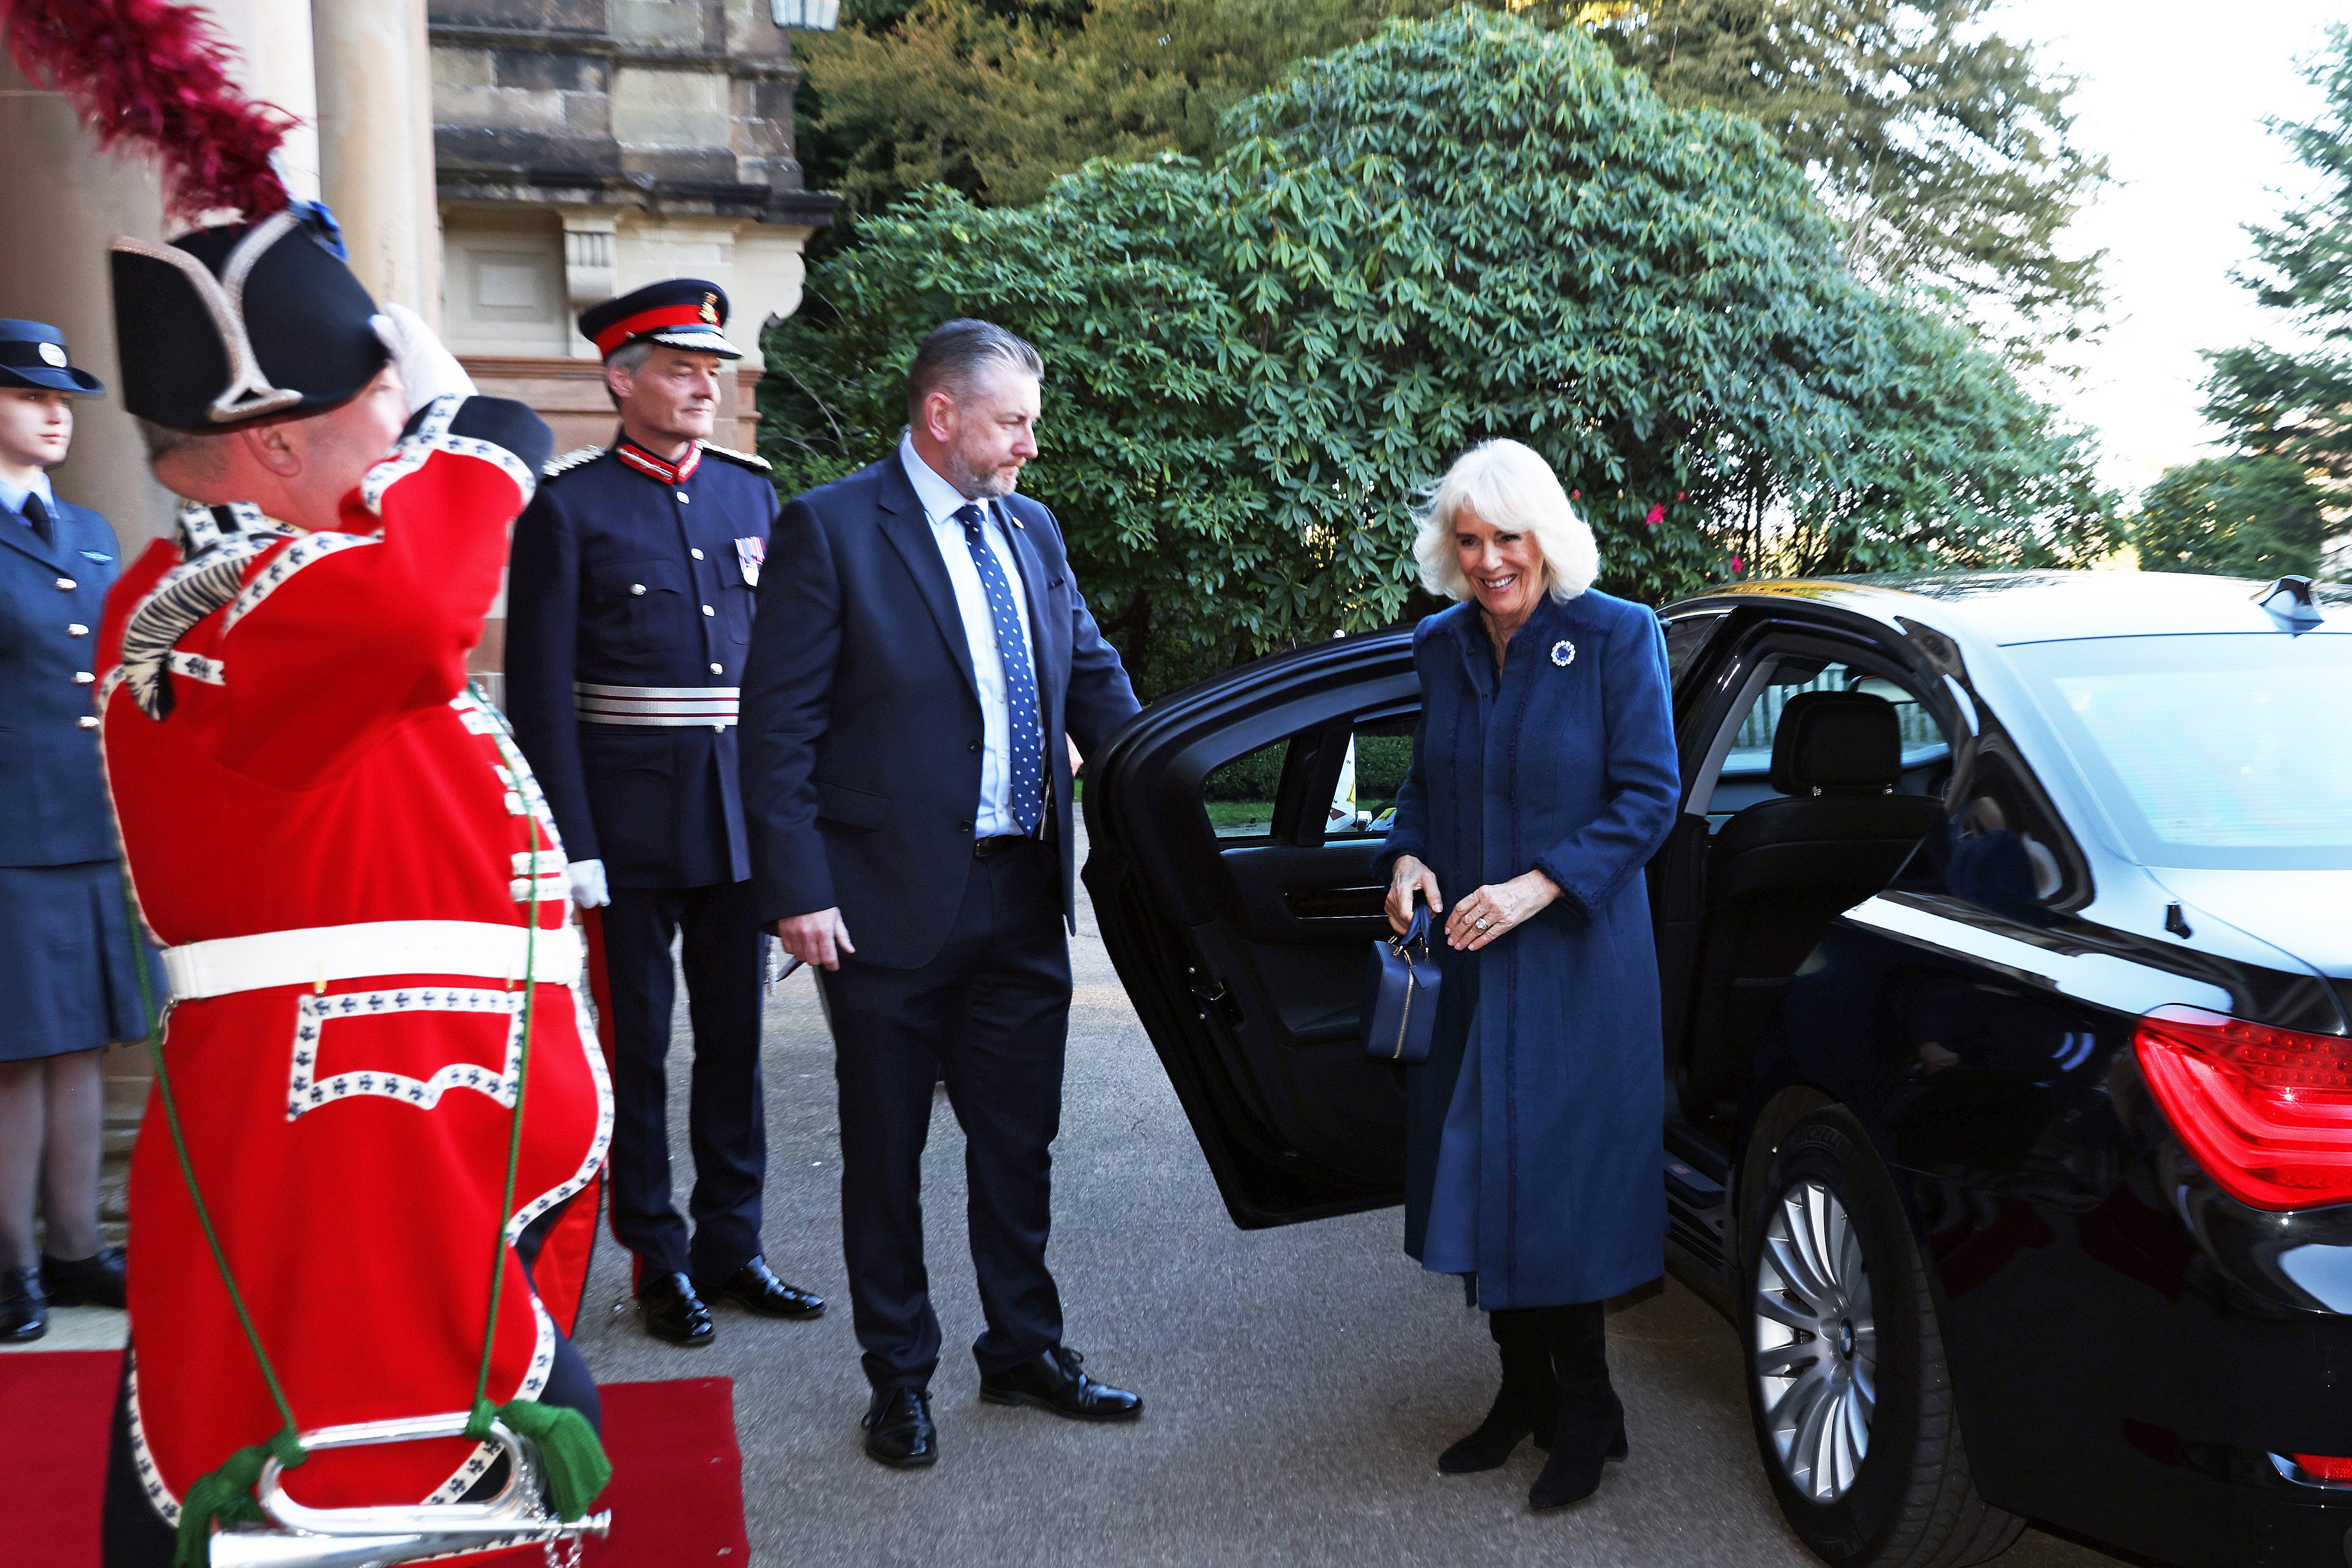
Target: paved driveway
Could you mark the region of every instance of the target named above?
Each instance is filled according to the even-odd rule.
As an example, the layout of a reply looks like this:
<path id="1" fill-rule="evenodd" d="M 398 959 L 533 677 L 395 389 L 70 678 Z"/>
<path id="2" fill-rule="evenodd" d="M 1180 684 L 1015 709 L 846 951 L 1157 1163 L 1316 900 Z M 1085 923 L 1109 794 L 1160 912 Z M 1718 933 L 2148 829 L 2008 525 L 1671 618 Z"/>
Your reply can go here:
<path id="1" fill-rule="evenodd" d="M 817 1324 L 769 1323 L 721 1308 L 718 1343 L 691 1352 L 651 1342 L 623 1310 L 625 1261 L 604 1238 L 580 1341 L 600 1379 L 724 1374 L 735 1378 L 751 1536 L 758 1568 L 1280 1563 L 1345 1568 L 1491 1562 L 1642 1568 L 1798 1568 L 1813 1563 L 1779 1520 L 1749 1437 L 1734 1335 L 1722 1320 L 1678 1284 L 1611 1320 L 1612 1366 L 1627 1405 L 1632 1456 L 1585 1505 L 1538 1517 L 1524 1502 L 1540 1457 L 1528 1447 L 1499 1472 L 1443 1479 L 1433 1456 L 1483 1415 L 1496 1375 L 1491 1342 L 1454 1284 L 1425 1276 L 1401 1253 L 1396 1210 L 1256 1234 L 1234 1228 L 1088 917 L 1073 951 L 1076 982 L 1051 1258 L 1064 1293 L 1069 1340 L 1099 1376 L 1146 1395 L 1140 1424 L 1103 1429 L 980 1403 L 967 1347 L 982 1328 L 962 1225 L 961 1133 L 940 1096 L 926 1166 L 930 1270 L 948 1348 L 933 1388 L 943 1457 L 929 1472 L 892 1473 L 862 1458 L 856 1423 L 865 1403 L 838 1244 L 838 1163 L 828 1039 L 810 979 L 795 974 L 772 998 L 765 1047 L 772 1163 L 765 1236 L 777 1271 L 834 1302 Z M 2029 1531 L 2001 1568 L 2092 1568 L 2116 1560 L 2067 1541 Z M 680 1172 L 686 1162 L 681 1102 L 672 1107 Z"/>

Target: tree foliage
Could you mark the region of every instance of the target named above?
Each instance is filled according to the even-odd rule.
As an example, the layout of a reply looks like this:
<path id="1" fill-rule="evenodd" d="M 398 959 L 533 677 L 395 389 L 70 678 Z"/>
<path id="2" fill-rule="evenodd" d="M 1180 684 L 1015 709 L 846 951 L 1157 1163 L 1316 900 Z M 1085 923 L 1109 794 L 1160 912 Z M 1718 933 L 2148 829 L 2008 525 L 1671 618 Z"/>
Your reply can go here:
<path id="1" fill-rule="evenodd" d="M 1220 148 L 1220 117 L 1241 100 L 1274 83 L 1295 61 L 1367 38 L 1393 15 L 1432 15 L 1452 0 L 1066 0 L 1045 5 L 1003 0 L 849 0 L 840 31 L 795 42 L 807 79 L 800 110 L 800 148 L 813 184 L 842 194 L 854 216 L 871 212 L 925 184 L 946 184 L 992 205 L 1034 202 L 1055 179 L 1099 155 L 1129 160 L 1169 150 L 1204 158 Z"/>
<path id="2" fill-rule="evenodd" d="M 2105 165 L 2071 145 L 2064 100 L 2073 82 L 2043 72 L 2027 49 L 1983 26 L 1990 0 L 1477 0 L 1551 26 L 1597 28 L 1620 62 L 1643 70 L 1671 106 L 1720 108 L 1759 120 L 1812 178 L 1842 226 L 1849 261 L 1874 281 L 1941 289 L 1969 307 L 1990 305 L 2018 349 L 2066 334 L 2098 304 L 2097 257 L 2063 254 L 2060 232 L 2106 178 Z M 860 215 L 926 184 L 947 183 L 988 205 L 1024 204 L 1093 156 L 1130 158 L 1167 150 L 1208 159 L 1225 147 L 1220 116 L 1241 99 L 1275 84 L 1293 63 L 1368 37 L 1390 18 L 1433 16 L 1451 0 L 850 0 L 840 33 L 804 40 L 802 155 L 816 185 L 841 192 Z"/>
<path id="3" fill-rule="evenodd" d="M 2317 574 L 2327 534 L 2320 493 L 2295 461 L 2274 455 L 2209 459 L 2168 468 L 2145 493 L 2130 531 L 2143 569 L 2270 579 L 2284 574 Z"/>
<path id="4" fill-rule="evenodd" d="M 2074 216 L 2107 181 L 2106 164 L 2070 142 L 2073 79 L 2045 73 L 2028 48 L 1986 25 L 1996 0 L 1637 0 L 1611 7 L 1600 31 L 1621 62 L 1641 68 L 1670 104 L 1717 108 L 1754 117 L 1811 176 L 1843 231 L 1846 258 L 1864 277 L 1885 284 L 1936 289 L 2010 328 L 2011 352 L 2033 353 L 2043 339 L 2075 336 L 2099 304 L 2098 255 L 2066 255 L 2060 237 Z"/>
<path id="5" fill-rule="evenodd" d="M 1591 37 L 1465 9 L 1305 64 L 1284 84 L 1236 107 L 1220 158 L 1092 163 L 1025 208 L 985 208 L 957 192 L 932 190 L 866 222 L 861 243 L 813 268 L 805 307 L 770 335 L 767 449 L 790 486 L 823 481 L 887 452 L 903 423 L 903 372 L 924 331 L 952 313 L 995 319 L 1036 343 L 1049 362 L 1040 458 L 1024 483 L 1064 518 L 1090 599 L 1150 689 L 1306 639 L 1395 622 L 1412 604 L 1412 504 L 1465 446 L 1498 434 L 1529 441 L 1554 464 L 1600 536 L 1604 587 L 1654 602 L 1728 574 L 2059 561 L 2105 548 L 2107 510 L 2077 444 L 1963 330 L 1858 282 L 1805 179 L 1750 120 L 1670 107 Z"/>
<path id="6" fill-rule="evenodd" d="M 2327 47 L 2307 74 L 2326 93 L 2323 113 L 2309 124 L 2272 120 L 2271 129 L 2286 138 L 2299 161 L 2317 177 L 2318 190 L 2309 203 L 2289 211 L 2276 226 L 2251 226 L 2257 264 L 2239 278 L 2264 304 L 2317 340 L 2316 346 L 2299 353 L 2257 344 L 2210 354 L 2205 415 L 2231 432 L 2248 451 L 2288 458 L 2316 478 L 2338 487 L 2352 479 L 2352 25 L 2332 27 Z"/>

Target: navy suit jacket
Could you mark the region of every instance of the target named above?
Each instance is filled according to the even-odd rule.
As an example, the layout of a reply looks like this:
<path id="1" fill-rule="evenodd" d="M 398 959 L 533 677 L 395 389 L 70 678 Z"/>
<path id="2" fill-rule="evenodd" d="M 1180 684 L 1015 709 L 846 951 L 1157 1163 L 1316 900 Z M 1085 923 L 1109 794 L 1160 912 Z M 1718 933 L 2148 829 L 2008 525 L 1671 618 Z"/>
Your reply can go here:
<path id="1" fill-rule="evenodd" d="M 100 760 L 94 702 L 96 635 L 107 593 L 120 574 L 120 547 L 108 520 L 97 512 L 59 500 L 55 509 L 55 546 L 47 546 L 17 516 L 0 510 L 0 866 L 50 866 L 113 859 L 119 852 Z"/>
<path id="2" fill-rule="evenodd" d="M 982 718 L 965 628 L 935 535 L 895 450 L 882 461 L 789 503 L 772 539 L 742 687 L 743 795 L 762 921 L 839 907 L 859 961 L 890 968 L 919 968 L 937 955 L 957 914 L 971 867 L 982 769 Z M 1045 507 L 1017 495 L 1003 501 L 1030 612 L 1066 920 L 1074 908 L 1072 784 L 1065 733 L 1089 755 L 1139 709 L 1118 654 L 1102 637 L 1072 576 L 1058 523 Z"/>

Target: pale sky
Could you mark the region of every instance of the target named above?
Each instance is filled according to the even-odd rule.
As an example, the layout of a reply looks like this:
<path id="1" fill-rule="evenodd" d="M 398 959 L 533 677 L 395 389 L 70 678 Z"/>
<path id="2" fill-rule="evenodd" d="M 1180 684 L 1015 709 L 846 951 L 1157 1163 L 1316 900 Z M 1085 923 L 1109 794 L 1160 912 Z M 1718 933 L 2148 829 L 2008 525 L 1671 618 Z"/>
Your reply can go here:
<path id="1" fill-rule="evenodd" d="M 2265 338 L 2286 343 L 2276 317 L 2227 275 L 2252 257 L 2243 224 L 2267 221 L 2310 190 L 2309 176 L 2262 123 L 2266 116 L 2315 119 L 2323 97 L 2298 74 L 2297 62 L 2317 53 L 2328 21 L 2352 20 L 2348 0 L 2248 0 L 2231 8 L 2169 0 L 2011 0 L 1989 19 L 2006 36 L 2033 42 L 2042 61 L 2077 73 L 2075 142 L 2087 152 L 2106 156 L 2120 184 L 2075 221 L 2069 248 L 2104 248 L 2110 302 L 2105 342 L 2080 355 L 2085 372 L 2077 382 L 2047 389 L 2066 415 L 2098 432 L 2102 477 L 2131 499 L 2167 467 L 2217 454 L 2213 430 L 2197 414 L 2206 366 L 2198 353 Z"/>

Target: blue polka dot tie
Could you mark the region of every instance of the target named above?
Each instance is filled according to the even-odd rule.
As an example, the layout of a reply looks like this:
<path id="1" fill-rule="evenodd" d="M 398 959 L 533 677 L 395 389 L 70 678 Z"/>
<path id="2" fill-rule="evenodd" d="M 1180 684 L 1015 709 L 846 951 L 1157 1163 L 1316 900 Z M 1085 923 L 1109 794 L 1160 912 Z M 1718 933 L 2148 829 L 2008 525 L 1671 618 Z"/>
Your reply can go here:
<path id="1" fill-rule="evenodd" d="M 983 515 L 979 506 L 967 504 L 954 514 L 964 529 L 966 541 L 990 605 L 1005 678 L 1011 746 L 1011 810 L 1024 834 L 1035 834 L 1041 818 L 1043 793 L 1043 741 L 1036 684 L 1031 657 L 1011 587 L 995 554 L 982 534 Z"/>

